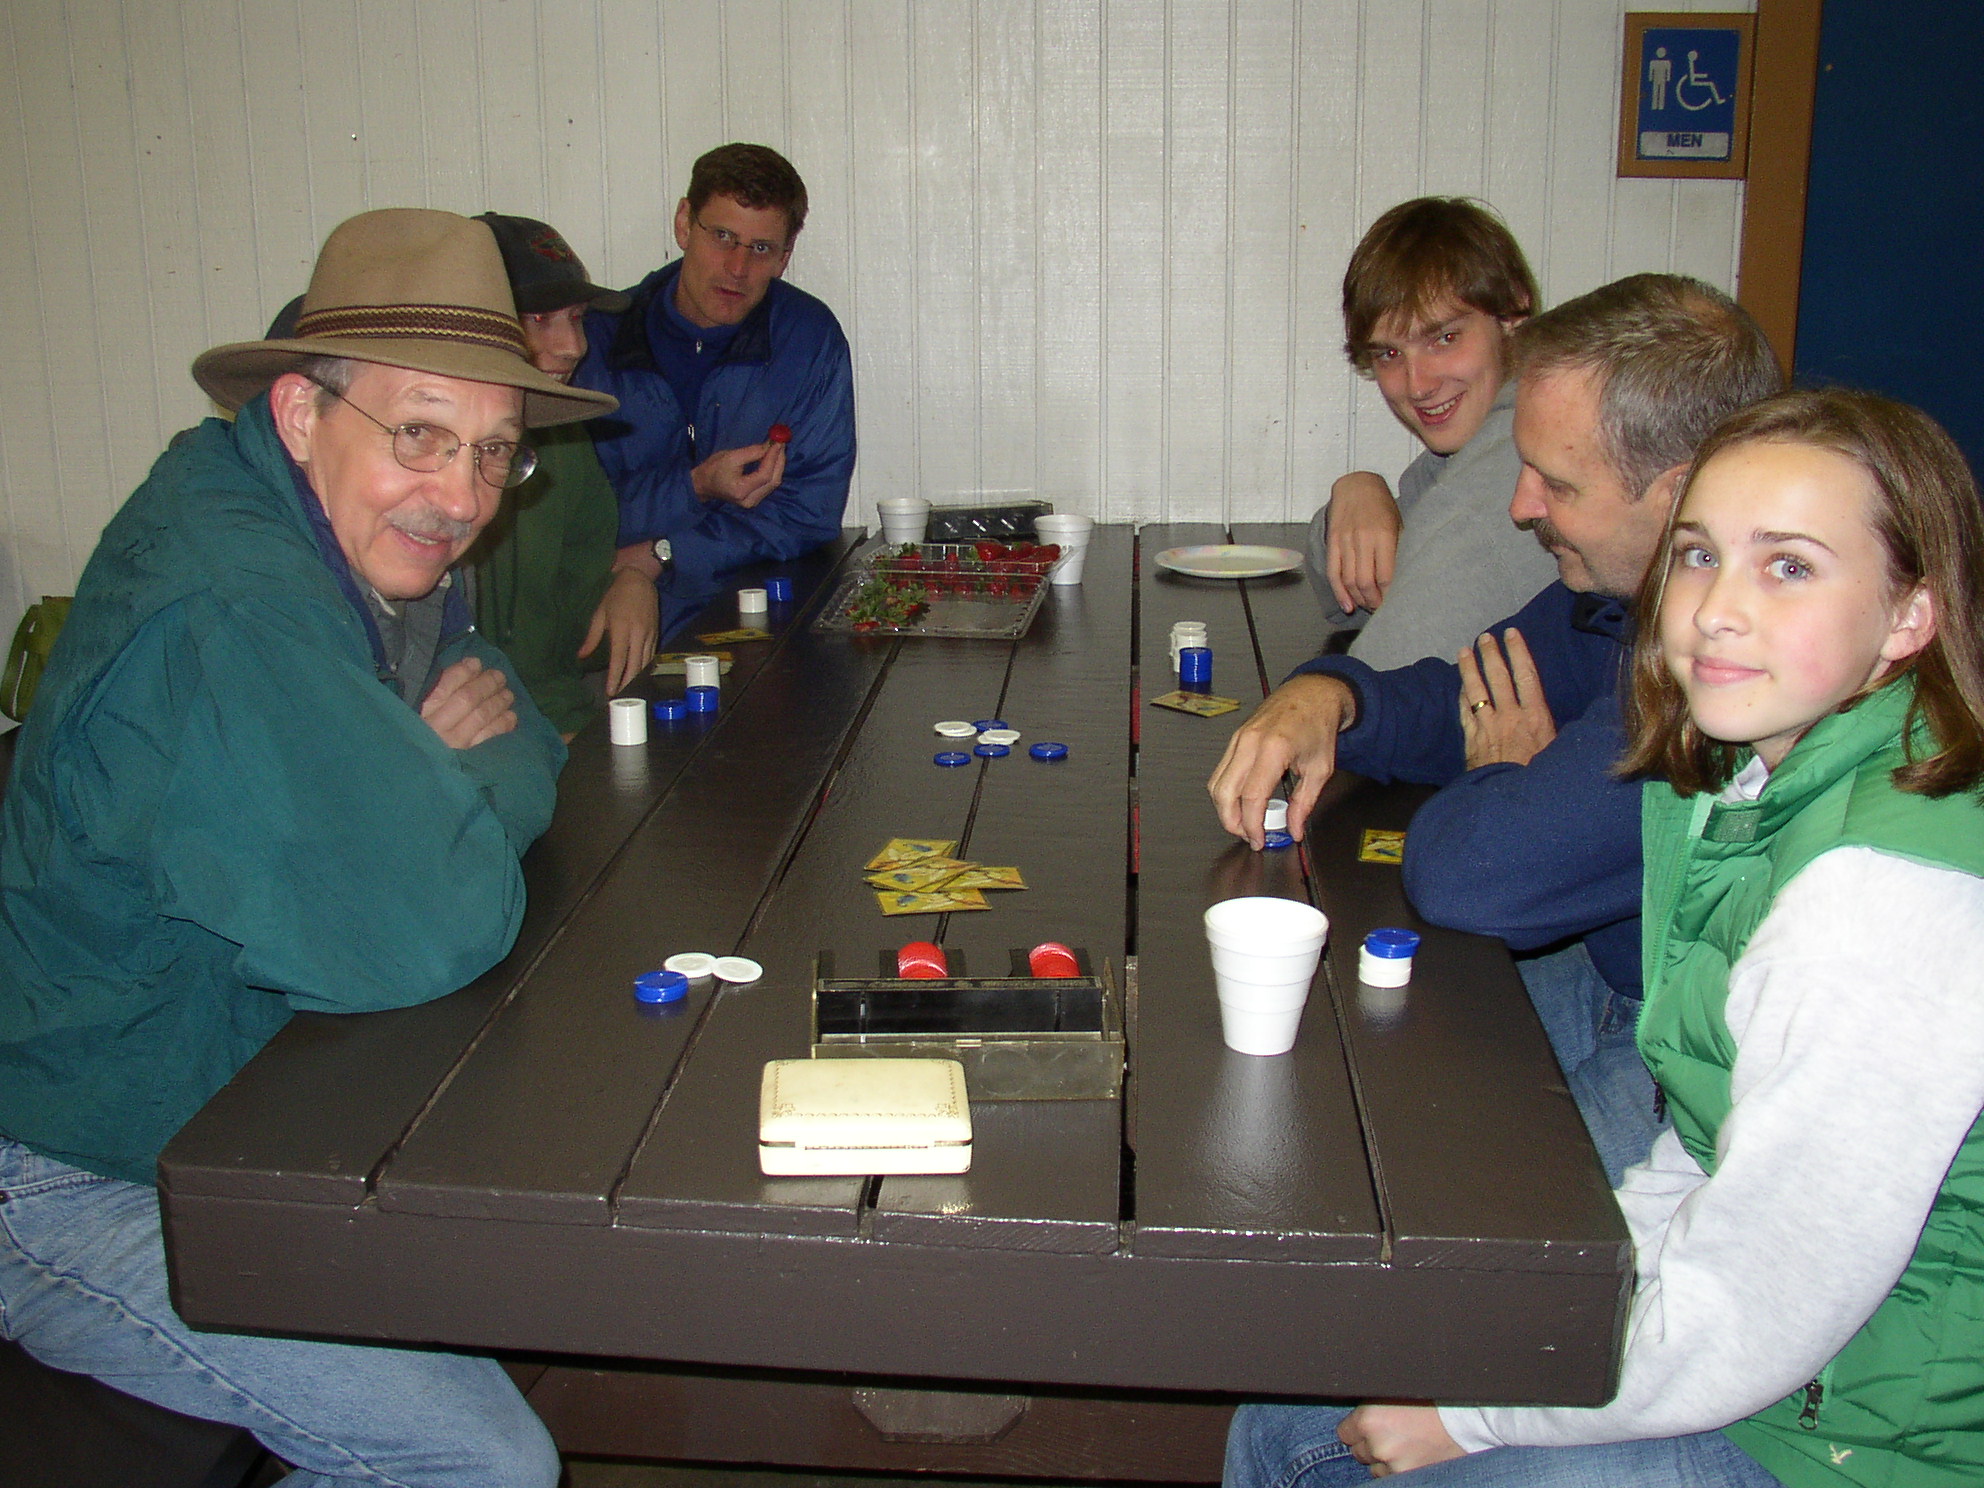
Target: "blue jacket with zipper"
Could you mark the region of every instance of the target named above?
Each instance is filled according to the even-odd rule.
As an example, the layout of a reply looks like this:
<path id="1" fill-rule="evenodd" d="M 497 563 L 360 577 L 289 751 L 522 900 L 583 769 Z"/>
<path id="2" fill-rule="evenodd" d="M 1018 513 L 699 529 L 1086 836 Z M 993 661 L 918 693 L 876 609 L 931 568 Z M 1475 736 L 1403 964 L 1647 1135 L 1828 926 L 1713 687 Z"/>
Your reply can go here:
<path id="1" fill-rule="evenodd" d="M 835 316 L 821 301 L 777 279 L 705 379 L 693 417 L 679 406 L 651 348 L 681 266 L 679 259 L 644 278 L 623 313 L 592 311 L 585 318 L 589 351 L 572 378 L 577 386 L 610 392 L 621 401 L 617 413 L 590 422 L 595 450 L 620 500 L 620 545 L 668 538 L 675 567 L 673 591 L 701 593 L 720 574 L 756 561 L 794 558 L 838 536 L 856 454 L 850 348 Z M 690 472 L 717 451 L 761 443 L 778 422 L 792 429 L 781 487 L 752 510 L 696 498 Z"/>
<path id="2" fill-rule="evenodd" d="M 1621 601 L 1552 584 L 1490 633 L 1519 629 L 1536 662 L 1558 734 L 1528 765 L 1492 764 L 1468 771 L 1459 716 L 1460 670 L 1453 662 L 1429 659 L 1382 673 L 1346 656 L 1320 657 L 1295 670 L 1339 675 L 1358 695 L 1356 723 L 1338 737 L 1338 764 L 1368 777 L 1442 786 L 1414 817 L 1408 833 L 1404 869 L 1406 891 L 1419 912 L 1435 924 L 1498 937 L 1518 952 L 1581 937 L 1599 973 L 1617 992 L 1640 996 L 1640 782 L 1619 780 L 1612 772 L 1625 747 L 1618 692 L 1631 640 L 1630 617 Z"/>

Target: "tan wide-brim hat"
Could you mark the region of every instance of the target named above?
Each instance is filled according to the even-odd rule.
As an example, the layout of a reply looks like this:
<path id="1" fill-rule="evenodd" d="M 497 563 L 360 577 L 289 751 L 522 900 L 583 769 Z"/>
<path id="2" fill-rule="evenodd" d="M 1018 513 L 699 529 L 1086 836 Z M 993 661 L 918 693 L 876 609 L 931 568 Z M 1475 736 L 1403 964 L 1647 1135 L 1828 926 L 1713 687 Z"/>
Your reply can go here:
<path id="1" fill-rule="evenodd" d="M 204 352 L 193 363 L 194 379 L 218 403 L 232 412 L 266 390 L 279 377 L 314 357 L 340 357 L 524 389 L 523 418 L 527 426 L 544 427 L 595 417 L 619 406 L 611 395 L 570 387 L 531 366 L 501 253 L 488 225 L 455 214 L 425 209 L 383 209 L 353 217 L 331 232 L 320 254 L 292 338 L 223 345 Z"/>

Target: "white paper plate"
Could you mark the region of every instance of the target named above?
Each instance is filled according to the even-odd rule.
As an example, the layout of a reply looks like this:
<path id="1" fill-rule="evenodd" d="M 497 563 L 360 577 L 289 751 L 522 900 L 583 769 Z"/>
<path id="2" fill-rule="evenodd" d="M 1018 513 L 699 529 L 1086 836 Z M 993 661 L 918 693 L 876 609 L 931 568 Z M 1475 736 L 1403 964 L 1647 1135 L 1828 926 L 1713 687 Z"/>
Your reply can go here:
<path id="1" fill-rule="evenodd" d="M 1196 577 L 1232 579 L 1256 578 L 1300 569 L 1306 561 L 1302 553 L 1284 548 L 1246 545 L 1202 545 L 1165 550 L 1156 554 L 1155 561 L 1160 567 Z"/>

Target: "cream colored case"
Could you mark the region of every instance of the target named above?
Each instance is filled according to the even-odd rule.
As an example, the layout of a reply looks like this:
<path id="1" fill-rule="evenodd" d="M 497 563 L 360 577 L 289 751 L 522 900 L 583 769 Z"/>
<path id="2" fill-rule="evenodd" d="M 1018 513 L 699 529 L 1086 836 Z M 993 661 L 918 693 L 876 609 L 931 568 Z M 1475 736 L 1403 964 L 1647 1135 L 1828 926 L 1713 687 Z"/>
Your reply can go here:
<path id="1" fill-rule="evenodd" d="M 760 1105 L 760 1166 L 766 1175 L 948 1174 L 969 1171 L 973 1132 L 962 1064 L 944 1059 L 877 1058 L 771 1061 L 764 1067 Z"/>

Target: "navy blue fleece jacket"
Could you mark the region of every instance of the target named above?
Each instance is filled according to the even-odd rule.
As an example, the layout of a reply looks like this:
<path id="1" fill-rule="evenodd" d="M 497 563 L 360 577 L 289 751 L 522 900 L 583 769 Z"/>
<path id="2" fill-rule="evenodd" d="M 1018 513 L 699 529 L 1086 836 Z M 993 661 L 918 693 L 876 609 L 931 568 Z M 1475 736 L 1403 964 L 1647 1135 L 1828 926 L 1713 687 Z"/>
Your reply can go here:
<path id="1" fill-rule="evenodd" d="M 1582 937 L 1600 974 L 1620 993 L 1640 995 L 1640 782 L 1619 780 L 1610 771 L 1624 749 L 1618 690 L 1632 633 L 1623 603 L 1551 584 L 1514 616 L 1492 627 L 1497 637 L 1511 625 L 1521 632 L 1534 658 L 1559 733 L 1528 765 L 1494 764 L 1467 771 L 1458 709 L 1459 668 L 1432 658 L 1382 673 L 1346 656 L 1320 657 L 1295 670 L 1338 675 L 1357 692 L 1357 722 L 1338 737 L 1339 765 L 1369 777 L 1442 786 L 1410 823 L 1404 866 L 1405 887 L 1415 907 L 1432 923 L 1500 938 L 1518 952 Z"/>

